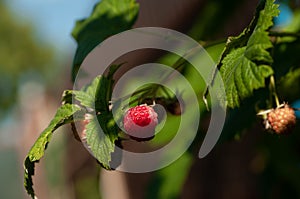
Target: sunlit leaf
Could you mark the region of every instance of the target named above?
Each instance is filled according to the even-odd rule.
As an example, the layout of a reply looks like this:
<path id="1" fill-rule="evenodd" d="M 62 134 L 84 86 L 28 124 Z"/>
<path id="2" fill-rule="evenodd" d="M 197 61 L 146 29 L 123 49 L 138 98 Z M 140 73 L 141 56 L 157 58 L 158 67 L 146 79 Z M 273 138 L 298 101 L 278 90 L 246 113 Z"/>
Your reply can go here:
<path id="1" fill-rule="evenodd" d="M 220 70 L 225 86 L 228 104 L 229 107 L 236 107 L 240 105 L 241 100 L 252 95 L 254 90 L 260 88 L 265 87 L 265 79 L 274 73 L 270 65 L 272 64 L 273 60 L 268 50 L 273 47 L 267 32 L 269 28 L 273 25 L 273 18 L 279 14 L 278 5 L 272 0 L 267 0 L 264 5 L 264 9 L 260 10 L 257 20 L 253 20 L 258 23 L 256 23 L 252 32 L 244 46 L 234 47 L 226 51 L 230 52 L 224 56 L 221 62 L 221 66 Z M 231 42 L 235 43 L 247 34 L 248 27 L 238 38 L 231 38 Z M 253 26 L 254 21 L 251 25 Z"/>
<path id="2" fill-rule="evenodd" d="M 88 145 L 94 156 L 100 163 L 104 168 L 109 169 L 110 169 L 111 154 L 113 153 L 115 148 L 115 143 L 113 143 L 117 140 L 118 136 L 118 132 L 119 130 L 113 118 L 111 113 L 106 113 L 106 112 L 101 114 L 96 117 L 92 118 L 86 126 L 86 140 Z"/>
<path id="3" fill-rule="evenodd" d="M 92 49 L 110 36 L 121 32 L 130 29 L 134 23 L 138 15 L 139 7 L 135 0 L 124 0 L 120 1 L 102 0 L 95 6 L 93 11 L 91 15 L 87 18 L 82 20 L 77 21 L 75 26 L 72 32 L 72 36 L 74 37 L 78 44 L 78 45 L 73 62 L 73 67 L 72 76 L 74 80 L 77 74 L 79 68 L 84 59 Z"/>
<path id="4" fill-rule="evenodd" d="M 34 164 L 40 160 L 44 155 L 46 148 L 52 137 L 53 132 L 62 125 L 73 122 L 75 120 L 81 120 L 80 115 L 84 115 L 79 113 L 82 111 L 81 108 L 75 105 L 69 104 L 63 104 L 57 111 L 54 117 L 47 128 L 43 131 L 32 147 L 28 153 L 26 159 L 25 157 L 24 168 L 25 172 L 24 175 L 24 185 L 26 189 L 28 194 L 32 196 L 33 199 L 35 195 L 32 185 L 33 187 L 32 177 L 34 174 Z"/>

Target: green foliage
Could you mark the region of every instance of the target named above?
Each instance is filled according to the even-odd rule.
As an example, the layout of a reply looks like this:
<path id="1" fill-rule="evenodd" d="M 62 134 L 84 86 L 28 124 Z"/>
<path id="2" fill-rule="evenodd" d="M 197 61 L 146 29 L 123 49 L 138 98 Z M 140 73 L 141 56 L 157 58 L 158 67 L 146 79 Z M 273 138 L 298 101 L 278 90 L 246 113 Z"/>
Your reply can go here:
<path id="1" fill-rule="evenodd" d="M 78 44 L 75 56 L 73 62 L 72 77 L 74 81 L 80 66 L 84 59 L 93 48 L 110 36 L 121 32 L 130 29 L 135 21 L 138 15 L 139 7 L 135 0 L 125 0 L 119 1 L 103 0 L 95 6 L 92 14 L 88 18 L 81 20 L 77 21 L 75 26 L 72 32 L 72 36 L 74 37 Z"/>
<path id="2" fill-rule="evenodd" d="M 24 166 L 25 171 L 24 180 L 24 185 L 26 189 L 28 194 L 32 196 L 33 199 L 35 195 L 33 188 L 32 175 L 34 175 L 34 164 L 40 160 L 43 156 L 49 142 L 50 142 L 53 132 L 58 128 L 63 125 L 74 121 L 74 117 L 73 116 L 81 111 L 82 111 L 81 108 L 75 105 L 67 104 L 63 104 L 57 111 L 53 119 L 50 123 L 48 127 L 43 131 L 30 150 L 25 160 Z"/>
<path id="3" fill-rule="evenodd" d="M 86 125 L 86 129 L 87 143 L 94 156 L 100 163 L 104 168 L 109 169 L 110 169 L 111 154 L 114 152 L 115 143 L 114 143 L 118 138 L 118 131 L 119 131 L 118 127 L 114 121 L 114 120 L 111 113 L 109 113 L 105 112 L 97 116 L 97 118 L 92 118 L 90 122 Z M 100 122 L 100 127 L 99 125 Z"/>
<path id="4" fill-rule="evenodd" d="M 40 160 L 44 155 L 47 145 L 50 141 L 53 133 L 56 129 L 65 124 L 85 120 L 84 116 L 87 111 L 91 111 L 94 115 L 86 126 L 86 141 L 91 151 L 102 166 L 107 169 L 110 169 L 111 153 L 114 152 L 115 142 L 118 138 L 119 129 L 112 115 L 111 111 L 109 111 L 109 100 L 110 102 L 114 74 L 120 65 L 113 65 L 110 69 L 107 76 L 97 76 L 90 84 L 85 86 L 80 90 L 67 90 L 63 92 L 62 101 L 63 105 L 58 109 L 56 114 L 46 129 L 42 132 L 40 136 L 32 147 L 27 156 L 24 163 L 25 167 L 24 182 L 25 187 L 28 193 L 33 197 L 35 196 L 33 188 L 32 177 L 34 174 L 34 164 Z M 74 103 L 80 102 L 81 107 Z"/>
<path id="5" fill-rule="evenodd" d="M 107 111 L 108 109 L 108 102 L 106 96 L 106 92 L 105 92 L 108 88 L 108 79 L 104 77 L 100 76 L 98 76 L 93 80 L 91 84 L 84 87 L 81 90 L 77 91 L 76 90 L 72 91 L 76 100 L 78 100 L 82 106 L 92 108 L 97 111 Z"/>
<path id="6" fill-rule="evenodd" d="M 73 117 L 74 114 L 82 110 L 77 106 L 76 105 L 64 104 L 57 110 L 56 114 L 53 119 L 50 123 L 48 127 L 43 131 L 29 152 L 28 155 L 30 161 L 35 162 L 33 161 L 38 161 L 44 154 L 44 153 L 46 146 L 50 140 L 53 132 L 58 128 L 64 124 L 72 122 L 74 118 Z"/>
<path id="7" fill-rule="evenodd" d="M 95 110 L 95 116 L 90 115 L 91 117 L 90 121 L 86 126 L 86 140 L 89 147 L 94 156 L 100 163 L 105 169 L 110 169 L 111 153 L 114 152 L 115 141 L 118 139 L 118 135 L 119 129 L 115 122 L 112 114 L 109 110 L 109 101 L 111 97 L 111 93 L 113 81 L 113 75 L 119 67 L 121 65 L 114 65 L 110 67 L 110 70 L 107 76 L 97 76 L 92 82 L 92 83 L 84 87 L 78 91 L 68 91 L 73 93 L 75 99 L 79 101 L 81 105 L 87 108 Z"/>
<path id="8" fill-rule="evenodd" d="M 257 103 L 267 98 L 268 92 L 260 88 L 266 87 L 265 80 L 274 72 L 272 67 L 274 54 L 281 54 L 296 56 L 299 48 L 298 40 L 289 40 L 274 46 L 271 41 L 269 31 L 273 24 L 273 18 L 278 15 L 278 7 L 273 0 L 262 0 L 258 7 L 254 18 L 250 24 L 239 36 L 228 38 L 227 43 L 222 42 L 212 46 L 207 49 L 215 61 L 219 59 L 217 67 L 220 71 L 225 84 L 228 106 L 232 108 L 229 112 L 221 141 L 233 138 L 246 127 L 256 119 Z M 29 152 L 24 162 L 25 170 L 25 180 L 24 185 L 29 195 L 34 196 L 32 177 L 34 173 L 34 165 L 42 158 L 53 133 L 57 128 L 65 124 L 84 119 L 84 114 L 88 115 L 89 122 L 85 125 L 86 133 L 86 143 L 90 151 L 103 167 L 109 170 L 116 142 L 119 138 L 118 134 L 120 130 L 118 126 L 123 115 L 125 105 L 123 99 L 118 99 L 111 103 L 111 97 L 115 73 L 121 65 L 112 65 L 106 76 L 98 76 L 88 85 L 79 90 L 68 90 L 64 92 L 62 100 L 63 104 L 58 110 L 54 118 L 46 129 L 42 133 Z M 137 17 L 139 8 L 137 3 L 133 0 L 115 1 L 103 0 L 96 5 L 92 14 L 86 19 L 77 22 L 72 34 L 78 44 L 77 50 L 74 59 L 72 75 L 74 80 L 81 64 L 89 52 L 108 37 L 131 28 Z M 149 198 L 178 198 L 193 161 L 191 151 L 188 151 L 174 163 L 156 173 L 149 189 Z M 169 63 L 172 67 L 182 73 L 191 84 L 196 94 L 202 92 L 206 85 L 197 72 L 182 58 L 169 54 L 159 61 Z M 300 75 L 298 68 L 289 73 L 291 67 L 295 67 L 296 62 L 285 62 L 284 57 L 280 57 L 275 64 L 275 72 L 280 71 L 284 74 L 282 91 L 292 86 L 293 82 L 299 80 Z M 173 137 L 180 119 L 179 117 L 173 115 L 168 117 L 161 132 L 149 143 L 155 147 L 166 143 Z M 156 86 L 152 84 L 138 90 L 136 95 L 129 97 L 132 102 L 141 102 L 147 98 L 153 100 L 158 92 L 152 92 Z M 199 105 L 204 114 L 204 104 L 199 97 L 200 104 L 187 104 L 191 107 Z M 286 68 L 280 68 L 277 63 L 290 65 Z M 177 151 L 179 147 L 163 155 L 169 155 Z M 178 89 L 184 90 L 186 85 L 178 85 Z M 197 34 L 197 29 L 194 29 L 193 34 Z"/>
<path id="9" fill-rule="evenodd" d="M 254 90 L 265 86 L 265 78 L 269 77 L 273 72 L 271 65 L 273 61 L 269 51 L 268 50 L 273 47 L 268 34 L 268 30 L 273 24 L 273 17 L 277 16 L 279 12 L 278 9 L 278 5 L 273 4 L 273 0 L 267 0 L 264 5 L 263 9 L 258 11 L 258 17 L 253 20 L 249 27 L 245 29 L 243 33 L 237 37 L 230 38 L 223 53 L 222 58 L 219 65 L 221 74 L 224 82 L 227 96 L 228 106 L 233 108 L 240 105 L 241 100 L 252 95 Z"/>
<path id="10" fill-rule="evenodd" d="M 272 68 L 266 65 L 260 65 L 259 67 L 253 62 L 245 56 L 245 52 L 246 48 L 240 48 L 233 51 L 225 57 L 223 61 L 223 65 L 220 71 L 222 75 L 225 85 L 227 97 L 228 106 L 231 107 L 239 106 L 240 100 L 250 96 L 254 90 L 265 86 L 265 78 L 269 76 L 273 73 Z"/>

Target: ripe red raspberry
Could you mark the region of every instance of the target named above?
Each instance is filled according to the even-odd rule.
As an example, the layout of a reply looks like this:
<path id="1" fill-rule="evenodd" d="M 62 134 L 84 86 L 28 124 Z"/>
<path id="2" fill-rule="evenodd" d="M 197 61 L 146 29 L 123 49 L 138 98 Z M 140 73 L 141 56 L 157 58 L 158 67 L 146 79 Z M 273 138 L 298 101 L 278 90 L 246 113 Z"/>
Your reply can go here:
<path id="1" fill-rule="evenodd" d="M 296 123 L 296 119 L 294 110 L 289 106 L 286 104 L 284 104 L 284 105 L 275 109 L 268 113 L 267 118 L 267 120 L 270 125 L 270 127 L 275 133 L 280 134 L 286 134 L 291 132 Z"/>
<path id="2" fill-rule="evenodd" d="M 155 127 L 156 127 L 158 123 L 157 114 L 151 106 L 145 105 L 139 105 L 128 109 L 124 116 L 123 122 L 126 133 L 129 134 L 132 139 L 139 141 L 145 141 L 149 140 L 153 138 L 155 134 Z"/>

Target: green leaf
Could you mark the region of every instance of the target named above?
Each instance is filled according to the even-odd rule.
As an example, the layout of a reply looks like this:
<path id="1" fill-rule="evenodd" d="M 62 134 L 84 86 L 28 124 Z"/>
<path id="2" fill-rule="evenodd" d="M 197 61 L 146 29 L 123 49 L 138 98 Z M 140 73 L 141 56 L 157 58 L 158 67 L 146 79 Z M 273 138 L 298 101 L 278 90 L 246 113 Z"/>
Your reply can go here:
<path id="1" fill-rule="evenodd" d="M 75 99 L 79 101 L 81 105 L 85 106 L 85 107 L 94 109 L 97 111 L 107 111 L 108 109 L 108 103 L 109 99 L 107 97 L 107 93 L 109 88 L 109 82 L 107 78 L 102 76 L 97 76 L 92 82 L 91 84 L 84 87 L 80 90 L 79 91 L 75 90 L 69 92 L 72 92 L 75 98 Z"/>
<path id="2" fill-rule="evenodd" d="M 111 113 L 109 112 L 104 112 L 96 117 L 92 118 L 86 127 L 86 131 L 87 143 L 90 148 L 90 149 L 94 156 L 101 164 L 104 168 L 109 169 L 110 169 L 111 154 L 114 152 L 115 147 L 115 143 L 114 143 L 118 138 L 118 133 L 119 129 L 115 122 Z"/>
<path id="3" fill-rule="evenodd" d="M 134 23 L 138 15 L 139 7 L 135 0 L 127 0 L 117 1 L 107 0 L 103 0 L 95 6 L 93 11 L 91 15 L 87 18 L 82 20 L 77 21 L 75 26 L 72 32 L 72 35 L 76 41 L 77 41 L 78 45 L 73 62 L 73 66 L 72 77 L 74 81 L 80 66 L 84 59 L 93 48 L 110 36 L 121 32 L 130 29 Z"/>
<path id="4" fill-rule="evenodd" d="M 250 96 L 253 92 L 254 89 L 257 89 L 265 86 L 265 78 L 271 75 L 273 72 L 272 68 L 266 65 L 257 66 L 256 64 L 245 56 L 245 51 L 246 47 L 242 47 L 244 48 L 239 48 L 233 51 L 225 57 L 223 61 L 223 65 L 220 70 L 226 89 L 227 98 L 228 106 L 231 107 L 239 106 L 240 100 Z"/>
<path id="5" fill-rule="evenodd" d="M 268 35 L 268 30 L 273 24 L 272 19 L 279 14 L 278 5 L 272 0 L 267 0 L 264 5 L 264 9 L 259 11 L 258 19 L 253 21 L 247 29 L 239 36 L 230 40 L 229 43 L 223 53 L 226 53 L 220 62 L 221 66 L 220 70 L 225 86 L 228 104 L 229 107 L 236 107 L 240 105 L 240 101 L 245 98 L 251 96 L 254 90 L 260 88 L 265 87 L 265 79 L 274 73 L 270 66 L 273 61 L 272 57 L 268 51 L 273 46 Z M 237 46 L 238 43 L 243 43 L 247 41 L 244 46 Z M 254 27 L 252 34 L 251 32 L 251 27 Z M 249 31 L 251 34 L 248 39 Z"/>
<path id="6" fill-rule="evenodd" d="M 32 185 L 33 187 L 32 177 L 34 174 L 34 166 L 35 162 L 38 162 L 43 156 L 48 144 L 50 141 L 53 133 L 56 129 L 65 124 L 73 122 L 74 120 L 78 120 L 83 119 L 79 116 L 83 116 L 83 113 L 81 113 L 81 108 L 75 105 L 68 104 L 64 104 L 57 110 L 56 114 L 52 120 L 49 125 L 41 134 L 32 147 L 28 153 L 24 163 L 24 170 L 25 168 L 24 177 L 24 185 L 26 189 L 28 194 L 33 198 L 35 197 L 34 191 Z"/>
<path id="7" fill-rule="evenodd" d="M 63 95 L 63 101 L 70 101 L 70 96 L 74 96 L 76 100 L 77 100 L 81 103 L 80 104 L 88 108 L 91 108 L 96 110 L 96 112 L 107 112 L 109 109 L 109 101 L 111 100 L 112 90 L 113 85 L 114 81 L 113 77 L 115 73 L 120 67 L 123 64 L 118 64 L 120 65 L 111 65 L 109 69 L 108 74 L 105 76 L 98 76 L 88 85 L 84 87 L 80 90 L 79 91 L 73 90 L 75 91 L 68 90 L 70 91 L 65 91 Z"/>
<path id="8" fill-rule="evenodd" d="M 24 164 L 24 186 L 28 194 L 33 198 L 35 198 L 35 193 L 33 187 L 33 183 L 32 176 L 34 175 L 34 171 L 35 167 L 34 162 L 32 162 L 30 161 L 28 155 L 25 159 Z"/>

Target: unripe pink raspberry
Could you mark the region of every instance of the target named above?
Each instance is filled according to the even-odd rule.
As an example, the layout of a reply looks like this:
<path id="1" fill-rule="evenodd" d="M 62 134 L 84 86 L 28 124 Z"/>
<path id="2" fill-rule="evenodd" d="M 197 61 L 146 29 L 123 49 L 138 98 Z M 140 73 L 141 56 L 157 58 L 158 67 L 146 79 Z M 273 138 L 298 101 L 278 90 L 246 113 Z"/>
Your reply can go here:
<path id="1" fill-rule="evenodd" d="M 124 128 L 127 134 L 133 139 L 139 141 L 145 141 L 149 140 L 153 138 L 155 134 L 155 127 L 156 127 L 158 123 L 157 114 L 151 106 L 145 105 L 140 105 L 131 108 L 127 110 L 124 116 L 123 122 Z"/>
<path id="2" fill-rule="evenodd" d="M 273 110 L 267 115 L 267 119 L 273 131 L 278 134 L 286 134 L 291 132 L 295 126 L 296 122 L 296 120 L 295 111 L 289 105 L 285 104 L 284 105 L 284 106 L 277 108 Z"/>
<path id="3" fill-rule="evenodd" d="M 82 142 L 86 142 L 86 124 L 87 126 L 92 118 L 92 115 L 86 113 L 84 116 L 84 120 L 78 122 L 76 126 L 72 126 L 72 128 L 74 135 L 77 140 Z"/>

